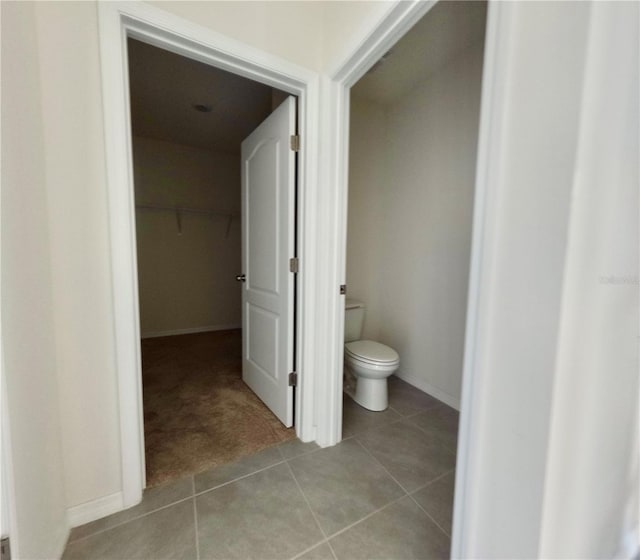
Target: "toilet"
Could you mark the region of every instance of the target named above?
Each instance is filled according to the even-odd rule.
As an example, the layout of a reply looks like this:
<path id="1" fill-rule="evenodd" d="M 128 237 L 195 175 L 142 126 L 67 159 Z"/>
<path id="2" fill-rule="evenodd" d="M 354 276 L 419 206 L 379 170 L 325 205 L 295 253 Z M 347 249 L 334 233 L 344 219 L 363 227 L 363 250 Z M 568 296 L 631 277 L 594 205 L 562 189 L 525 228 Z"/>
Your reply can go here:
<path id="1" fill-rule="evenodd" d="M 356 300 L 347 299 L 345 307 L 345 339 L 344 356 L 345 374 L 348 379 L 351 374 L 355 379 L 355 391 L 349 389 L 348 383 L 346 390 L 360 406 L 372 411 L 384 411 L 388 406 L 388 399 L 387 378 L 399 368 L 399 355 L 395 350 L 383 344 L 369 340 L 360 340 L 364 321 L 365 307 L 364 303 Z"/>

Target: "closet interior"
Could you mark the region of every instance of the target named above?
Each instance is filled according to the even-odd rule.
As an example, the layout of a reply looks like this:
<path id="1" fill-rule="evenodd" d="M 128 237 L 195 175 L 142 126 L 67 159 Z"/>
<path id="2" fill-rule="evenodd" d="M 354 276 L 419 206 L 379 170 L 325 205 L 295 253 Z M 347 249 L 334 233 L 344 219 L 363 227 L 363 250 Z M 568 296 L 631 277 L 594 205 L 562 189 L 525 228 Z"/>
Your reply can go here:
<path id="1" fill-rule="evenodd" d="M 287 97 L 286 93 L 133 39 L 128 39 L 133 166 L 136 215 L 136 231 L 147 486 L 155 486 L 180 477 L 208 470 L 295 437 L 294 428 L 286 429 L 242 380 L 241 341 L 241 285 L 235 280 L 241 265 L 240 143 Z"/>

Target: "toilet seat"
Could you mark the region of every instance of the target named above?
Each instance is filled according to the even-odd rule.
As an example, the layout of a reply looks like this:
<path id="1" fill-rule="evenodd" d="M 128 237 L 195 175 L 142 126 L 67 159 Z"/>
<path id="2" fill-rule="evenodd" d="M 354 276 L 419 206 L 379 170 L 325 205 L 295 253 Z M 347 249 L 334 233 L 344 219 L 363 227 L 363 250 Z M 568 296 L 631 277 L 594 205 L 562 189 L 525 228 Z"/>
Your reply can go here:
<path id="1" fill-rule="evenodd" d="M 366 364 L 377 366 L 390 366 L 399 364 L 399 356 L 397 352 L 391 348 L 383 344 L 374 341 L 366 340 L 359 340 L 345 344 L 345 355 L 351 359 Z"/>

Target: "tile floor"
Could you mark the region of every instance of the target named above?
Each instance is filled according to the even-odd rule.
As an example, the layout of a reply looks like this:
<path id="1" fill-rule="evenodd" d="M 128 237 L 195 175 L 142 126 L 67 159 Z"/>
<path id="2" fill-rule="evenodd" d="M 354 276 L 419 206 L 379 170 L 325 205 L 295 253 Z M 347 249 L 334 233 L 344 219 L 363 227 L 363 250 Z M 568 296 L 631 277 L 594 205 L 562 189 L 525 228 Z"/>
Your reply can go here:
<path id="1" fill-rule="evenodd" d="M 146 491 L 141 505 L 72 530 L 63 559 L 154 559 L 278 559 L 331 560 L 382 559 L 391 560 L 449 558 L 458 412 L 394 377 L 390 378 L 390 408 L 378 414 L 363 409 L 346 396 L 344 403 L 344 441 L 327 450 L 295 440 L 229 464 Z"/>

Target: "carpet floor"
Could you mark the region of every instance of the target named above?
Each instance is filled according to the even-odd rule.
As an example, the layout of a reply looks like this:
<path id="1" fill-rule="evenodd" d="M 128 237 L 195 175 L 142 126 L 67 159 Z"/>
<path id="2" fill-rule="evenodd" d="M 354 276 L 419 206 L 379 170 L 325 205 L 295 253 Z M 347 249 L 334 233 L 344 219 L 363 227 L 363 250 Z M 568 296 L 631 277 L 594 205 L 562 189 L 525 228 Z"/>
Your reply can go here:
<path id="1" fill-rule="evenodd" d="M 241 365 L 241 330 L 231 330 L 147 339 L 142 340 L 142 367 L 147 486 L 151 487 L 228 463 L 285 441 L 295 438 L 295 430 L 285 428 L 273 414 L 242 380 Z"/>

